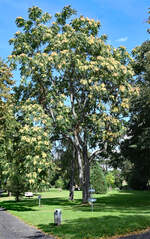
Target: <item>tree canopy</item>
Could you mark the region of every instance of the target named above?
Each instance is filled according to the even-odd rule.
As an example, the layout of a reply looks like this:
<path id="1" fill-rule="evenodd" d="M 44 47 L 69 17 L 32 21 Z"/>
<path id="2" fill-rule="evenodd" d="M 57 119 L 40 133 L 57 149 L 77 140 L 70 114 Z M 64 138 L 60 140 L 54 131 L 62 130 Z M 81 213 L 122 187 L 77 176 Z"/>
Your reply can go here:
<path id="1" fill-rule="evenodd" d="M 67 5 L 60 13 L 56 13 L 53 22 L 49 23 L 52 17 L 47 13 L 43 13 L 41 9 L 37 7 L 29 8 L 27 21 L 21 17 L 16 18 L 16 26 L 22 30 L 16 32 L 14 36 L 10 41 L 13 46 L 13 50 L 9 58 L 11 66 L 15 67 L 19 66 L 22 78 L 22 82 L 20 86 L 22 90 L 20 96 L 24 99 L 35 99 L 52 121 L 54 132 L 54 138 L 58 140 L 62 138 L 68 139 L 72 144 L 76 151 L 79 168 L 79 175 L 80 181 L 83 191 L 83 200 L 85 203 L 88 199 L 89 177 L 89 171 L 90 163 L 96 155 L 106 151 L 106 145 L 110 145 L 117 141 L 124 131 L 124 117 L 128 115 L 129 103 L 129 99 L 136 91 L 138 94 L 138 88 L 132 86 L 132 81 L 134 73 L 131 65 L 132 59 L 124 47 L 114 48 L 106 43 L 107 38 L 106 35 L 100 35 L 100 22 L 83 16 L 77 17 L 72 16 L 77 12 Z"/>

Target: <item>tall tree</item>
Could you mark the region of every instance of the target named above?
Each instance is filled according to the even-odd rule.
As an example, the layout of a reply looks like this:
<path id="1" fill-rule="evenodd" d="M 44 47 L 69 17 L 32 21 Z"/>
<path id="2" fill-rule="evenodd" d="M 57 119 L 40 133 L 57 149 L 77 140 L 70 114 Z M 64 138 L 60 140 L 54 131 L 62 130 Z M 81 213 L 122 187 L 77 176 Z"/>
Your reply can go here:
<path id="1" fill-rule="evenodd" d="M 61 13 L 55 13 L 55 21 L 48 25 L 48 22 L 51 17 L 48 13 L 44 13 L 37 7 L 30 8 L 28 12 L 29 16 L 28 21 L 19 16 L 16 20 L 17 26 L 23 30 L 18 31 L 10 41 L 14 48 L 12 54 L 9 58 L 12 65 L 16 66 L 16 63 L 19 62 L 21 74 L 24 79 L 29 79 L 22 82 L 23 87 L 28 89 L 26 94 L 36 99 L 43 107 L 45 111 L 53 121 L 56 138 L 64 138 L 69 140 L 75 149 L 79 167 L 79 176 L 80 182 L 83 192 L 83 202 L 87 202 L 89 185 L 90 163 L 95 156 L 106 150 L 106 146 L 118 138 L 123 131 L 123 118 L 126 114 L 129 107 L 129 98 L 135 90 L 131 85 L 133 73 L 130 63 L 130 57 L 125 48 L 121 47 L 115 49 L 106 43 L 106 35 L 99 36 L 100 22 L 81 16 L 73 19 L 74 10 L 69 6 L 65 6 Z M 91 152 L 90 157 L 87 151 Z"/>

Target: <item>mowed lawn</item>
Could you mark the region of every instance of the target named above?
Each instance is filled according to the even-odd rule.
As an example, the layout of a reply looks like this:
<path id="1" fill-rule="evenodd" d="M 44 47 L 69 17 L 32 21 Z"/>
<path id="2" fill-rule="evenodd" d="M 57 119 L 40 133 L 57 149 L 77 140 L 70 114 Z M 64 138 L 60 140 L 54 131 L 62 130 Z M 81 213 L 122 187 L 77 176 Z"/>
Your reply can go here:
<path id="1" fill-rule="evenodd" d="M 51 189 L 49 192 L 41 193 L 42 197 L 41 202 L 41 208 L 38 204 L 38 194 L 32 198 L 24 198 L 17 204 L 12 197 L 0 197 L 0 206 L 6 208 L 11 213 L 29 224 L 33 225 L 45 232 L 61 238 L 70 239 L 87 239 L 106 238 L 115 235 L 120 235 L 150 227 L 150 192 L 144 192 L 130 191 L 126 192 L 120 191 L 121 192 L 114 191 L 110 192 L 105 195 L 93 195 L 97 200 L 94 204 L 94 210 L 92 213 L 90 205 L 83 205 L 81 202 L 81 192 L 77 191 L 75 193 L 75 199 L 73 203 L 68 200 L 68 191 L 60 191 L 57 189 Z M 54 226 L 54 210 L 58 208 L 62 210 L 62 225 L 58 226 Z"/>

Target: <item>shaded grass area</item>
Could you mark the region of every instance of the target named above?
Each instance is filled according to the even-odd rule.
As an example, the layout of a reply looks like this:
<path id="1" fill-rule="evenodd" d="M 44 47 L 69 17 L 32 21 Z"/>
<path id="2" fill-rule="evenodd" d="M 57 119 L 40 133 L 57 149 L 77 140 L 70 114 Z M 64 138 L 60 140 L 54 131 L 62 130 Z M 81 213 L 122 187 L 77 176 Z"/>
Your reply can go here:
<path id="1" fill-rule="evenodd" d="M 19 217 L 26 222 L 35 226 L 47 233 L 66 239 L 90 239 L 106 237 L 116 235 L 125 234 L 137 230 L 144 229 L 150 226 L 150 192 L 139 192 L 135 191 L 125 192 L 118 192 L 116 191 L 110 192 L 106 195 L 94 195 L 97 200 L 94 206 L 94 211 L 92 212 L 89 205 L 82 205 L 81 200 L 81 192 L 75 192 L 75 198 L 74 202 L 68 201 L 68 192 L 64 191 L 60 192 L 53 188 L 49 193 L 42 193 L 41 207 L 38 206 L 38 201 L 37 196 L 29 199 L 23 198 L 18 204 L 11 198 L 6 198 L 4 197 L 0 198 L 0 206 L 4 207 L 14 215 Z M 59 207 L 62 211 L 62 226 L 54 226 L 54 210 Z"/>

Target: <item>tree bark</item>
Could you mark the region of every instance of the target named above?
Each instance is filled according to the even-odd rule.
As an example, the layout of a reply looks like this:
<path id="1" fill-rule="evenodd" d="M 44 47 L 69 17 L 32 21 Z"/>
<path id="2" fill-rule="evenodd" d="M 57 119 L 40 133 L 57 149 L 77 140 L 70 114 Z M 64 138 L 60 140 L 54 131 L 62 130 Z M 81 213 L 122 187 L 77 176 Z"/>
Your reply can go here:
<path id="1" fill-rule="evenodd" d="M 89 194 L 90 180 L 90 165 L 88 155 L 86 146 L 85 146 L 83 151 L 83 155 L 84 171 L 84 179 L 83 186 L 82 197 L 83 203 L 87 203 L 89 198 Z"/>
<path id="2" fill-rule="evenodd" d="M 16 193 L 15 198 L 16 202 L 19 202 L 19 193 Z"/>
<path id="3" fill-rule="evenodd" d="M 74 190 L 75 178 L 74 180 L 75 176 L 75 163 L 76 155 L 75 148 L 73 148 L 73 156 L 71 160 L 71 171 L 70 180 L 69 195 L 69 200 L 73 201 L 74 199 Z"/>
<path id="4" fill-rule="evenodd" d="M 76 130 L 74 132 L 74 137 L 75 135 L 74 139 L 74 143 L 76 151 L 78 164 L 79 170 L 79 176 L 80 186 L 82 189 L 83 183 L 83 166 L 82 153 L 81 146 L 80 148 L 79 136 Z"/>

